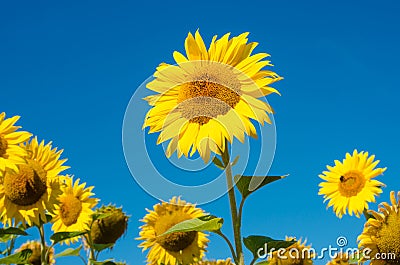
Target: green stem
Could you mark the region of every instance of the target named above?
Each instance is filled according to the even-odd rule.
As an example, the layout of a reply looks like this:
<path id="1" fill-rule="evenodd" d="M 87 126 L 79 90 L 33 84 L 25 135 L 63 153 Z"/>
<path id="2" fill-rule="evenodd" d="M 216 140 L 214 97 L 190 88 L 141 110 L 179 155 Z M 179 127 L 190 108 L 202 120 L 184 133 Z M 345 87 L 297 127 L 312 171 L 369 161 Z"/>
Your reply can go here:
<path id="1" fill-rule="evenodd" d="M 233 246 L 228 238 L 220 231 L 215 231 L 217 232 L 213 232 L 220 236 L 225 240 L 229 247 L 232 254 L 234 260 L 236 261 L 237 259 L 235 251 L 233 247 Z"/>
<path id="2" fill-rule="evenodd" d="M 41 264 L 44 265 L 48 265 L 46 257 L 46 243 L 45 238 L 44 227 L 42 223 L 40 226 L 38 226 L 41 242 Z"/>
<path id="3" fill-rule="evenodd" d="M 241 231 L 240 222 L 238 219 L 238 214 L 234 188 L 232 170 L 230 162 L 229 155 L 228 145 L 227 143 L 225 148 L 224 155 L 229 159 L 225 165 L 226 166 L 225 171 L 227 182 L 228 193 L 230 205 L 232 220 L 233 227 L 234 237 L 236 252 L 236 258 L 235 263 L 238 265 L 244 265 L 244 260 L 242 247 L 241 236 Z"/>

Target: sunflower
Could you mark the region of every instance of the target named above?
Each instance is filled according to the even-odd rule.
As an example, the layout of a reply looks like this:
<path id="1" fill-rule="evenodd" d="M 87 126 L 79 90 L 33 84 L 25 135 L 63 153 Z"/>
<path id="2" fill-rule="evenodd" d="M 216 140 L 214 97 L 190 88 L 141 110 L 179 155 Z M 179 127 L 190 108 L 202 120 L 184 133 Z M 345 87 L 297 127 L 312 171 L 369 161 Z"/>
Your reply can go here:
<path id="1" fill-rule="evenodd" d="M 303 242 L 300 240 L 297 241 L 295 237 L 286 237 L 286 241 L 291 241 L 295 240 L 296 242 L 291 246 L 287 248 L 285 252 L 281 252 L 280 250 L 273 252 L 271 256 L 268 259 L 268 264 L 273 265 L 312 265 L 313 263 L 312 259 L 314 258 L 315 253 L 313 253 L 310 246 L 306 246 L 306 241 Z"/>
<path id="2" fill-rule="evenodd" d="M 345 159 L 341 162 L 335 159 L 335 166 L 327 166 L 328 171 L 324 171 L 324 173 L 318 176 L 327 182 L 320 183 L 319 195 L 324 195 L 324 202 L 329 200 L 328 207 L 332 206 L 337 216 L 340 218 L 348 211 L 351 216 L 354 213 L 359 218 L 364 209 L 368 209 L 368 202 L 375 202 L 375 196 L 383 193 L 381 188 L 384 184 L 374 179 L 376 177 L 382 174 L 387 168 L 376 168 L 380 160 L 374 161 L 375 155 L 369 156 L 368 152 L 358 152 L 355 149 L 352 156 L 348 152 Z"/>
<path id="3" fill-rule="evenodd" d="M 185 41 L 186 56 L 176 51 L 172 53 L 177 65 L 161 63 L 154 74 L 155 79 L 147 84 L 147 88 L 157 93 L 145 98 L 152 107 L 147 113 L 143 127 L 149 127 L 149 133 L 161 132 L 158 138 L 157 144 L 170 140 L 166 153 L 169 158 L 176 150 L 179 158 L 183 155 L 187 157 L 194 155 L 197 150 L 203 160 L 208 161 L 211 153 L 221 154 L 225 150 L 226 140 L 232 142 L 234 137 L 243 142 L 246 134 L 256 138 L 257 134 L 252 121 L 272 123 L 268 115 L 273 113 L 272 108 L 265 102 L 259 99 L 267 95 L 280 92 L 268 85 L 282 79 L 276 73 L 262 69 L 267 66 L 272 66 L 269 61 L 263 60 L 270 55 L 265 53 L 251 54 L 258 43 L 248 43 L 247 32 L 230 39 L 228 34 L 217 40 L 217 36 L 213 37 L 208 51 L 200 34 L 197 30 L 194 37 L 190 32 Z"/>
<path id="4" fill-rule="evenodd" d="M 28 241 L 20 246 L 15 252 L 18 253 L 24 250 L 28 249 L 32 250 L 32 255 L 28 258 L 29 264 L 36 265 L 41 265 L 41 243 L 37 241 Z M 50 265 L 55 264 L 54 253 L 54 248 L 46 247 L 48 252 L 48 256 L 47 263 L 48 264 Z"/>
<path id="5" fill-rule="evenodd" d="M 220 260 L 212 261 L 206 260 L 200 261 L 194 264 L 199 265 L 234 265 L 229 257 L 228 259 L 224 260 Z"/>
<path id="6" fill-rule="evenodd" d="M 92 219 L 93 210 L 91 209 L 97 205 L 97 199 L 89 197 L 95 195 L 92 192 L 93 186 L 85 188 L 86 183 L 79 184 L 79 178 L 74 182 L 72 177 L 66 177 L 64 185 L 61 185 L 62 193 L 58 198 L 59 204 L 57 204 L 54 212 L 55 214 L 52 220 L 53 224 L 52 229 L 55 232 L 67 232 L 84 231 L 89 230 L 89 225 Z M 68 244 L 78 241 L 78 237 L 76 237 L 64 242 Z"/>
<path id="7" fill-rule="evenodd" d="M 335 258 L 334 258 L 325 265 L 349 265 L 354 263 L 350 263 L 350 259 L 348 254 L 346 253 L 338 253 Z"/>
<path id="8" fill-rule="evenodd" d="M 372 251 L 368 254 L 369 258 L 363 257 L 362 261 L 369 259 L 371 260 L 371 265 L 382 265 L 386 264 L 390 265 L 395 264 L 400 264 L 400 200 L 399 202 L 400 192 L 397 193 L 397 200 L 394 191 L 391 191 L 390 196 L 392 206 L 385 202 L 380 205 L 379 212 L 369 211 L 369 213 L 373 215 L 374 218 L 369 218 L 364 227 L 362 234 L 358 237 L 359 247 L 362 250 L 367 248 Z"/>
<path id="9" fill-rule="evenodd" d="M 20 116 L 15 116 L 11 118 L 5 119 L 5 112 L 0 113 L 0 176 L 3 175 L 6 169 L 11 169 L 17 171 L 18 169 L 17 165 L 25 163 L 24 157 L 26 156 L 26 150 L 18 145 L 24 142 L 31 137 L 30 133 L 22 131 L 16 131 L 21 127 L 14 124 L 19 120 Z"/>
<path id="10" fill-rule="evenodd" d="M 25 225 L 39 224 L 41 220 L 46 223 L 46 212 L 52 213 L 57 202 L 57 197 L 61 192 L 58 174 L 69 167 L 63 165 L 66 160 L 61 160 L 60 156 L 62 152 L 52 148 L 51 143 L 45 145 L 43 140 L 39 145 L 36 137 L 23 146 L 27 151 L 26 163 L 18 165 L 18 173 L 10 170 L 6 171 L 4 177 L 0 179 L 0 209 L 2 221 L 11 226 L 13 218 L 16 223 L 22 222 Z"/>
<path id="11" fill-rule="evenodd" d="M 174 197 L 168 202 L 163 202 L 154 206 L 152 210 L 148 210 L 149 213 L 141 220 L 145 223 L 141 228 L 139 240 L 145 240 L 139 246 L 143 248 L 143 251 L 149 249 L 146 261 L 150 264 L 161 264 L 168 265 L 183 264 L 185 265 L 194 263 L 200 260 L 203 256 L 208 242 L 207 235 L 201 232 L 180 232 L 172 233 L 168 235 L 159 237 L 173 226 L 183 221 L 204 216 L 204 210 L 195 207 L 195 205 L 187 203 L 178 197 Z"/>

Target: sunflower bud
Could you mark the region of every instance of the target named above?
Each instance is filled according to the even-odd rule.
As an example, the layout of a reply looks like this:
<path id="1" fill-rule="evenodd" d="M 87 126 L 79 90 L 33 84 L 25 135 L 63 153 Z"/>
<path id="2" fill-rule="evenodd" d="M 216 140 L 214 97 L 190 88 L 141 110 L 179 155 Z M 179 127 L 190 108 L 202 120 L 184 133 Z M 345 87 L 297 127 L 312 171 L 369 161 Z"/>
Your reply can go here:
<path id="1" fill-rule="evenodd" d="M 99 209 L 96 210 L 96 214 L 104 214 L 109 215 L 101 219 L 95 220 L 92 225 L 91 234 L 91 238 L 94 244 L 112 244 L 116 242 L 126 231 L 129 217 L 122 211 L 122 208 L 118 208 L 114 206 L 110 205 L 108 206 L 103 206 Z"/>

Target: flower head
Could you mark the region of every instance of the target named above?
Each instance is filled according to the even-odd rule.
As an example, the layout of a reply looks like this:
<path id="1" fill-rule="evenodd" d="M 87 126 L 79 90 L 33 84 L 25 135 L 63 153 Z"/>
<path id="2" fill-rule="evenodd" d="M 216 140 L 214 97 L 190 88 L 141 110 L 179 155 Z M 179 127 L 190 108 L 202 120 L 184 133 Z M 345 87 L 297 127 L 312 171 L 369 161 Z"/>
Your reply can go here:
<path id="1" fill-rule="evenodd" d="M 221 154 L 226 148 L 226 140 L 232 142 L 235 137 L 243 142 L 246 134 L 256 138 L 257 134 L 252 121 L 272 123 L 268 115 L 273 113 L 272 108 L 265 102 L 259 99 L 267 95 L 279 92 L 269 85 L 283 78 L 271 71 L 262 69 L 267 66 L 271 66 L 270 61 L 263 60 L 270 55 L 265 53 L 251 54 L 258 43 L 248 43 L 248 32 L 229 39 L 229 33 L 217 40 L 217 36 L 214 36 L 208 50 L 198 30 L 194 37 L 190 32 L 185 42 L 186 56 L 176 51 L 173 55 L 177 65 L 161 63 L 154 75 L 155 79 L 147 84 L 147 88 L 157 93 L 157 94 L 145 98 L 152 107 L 148 112 L 143 127 L 149 127 L 149 133 L 160 132 L 157 144 L 170 140 L 165 154 L 169 157 L 176 151 L 179 157 L 183 155 L 188 157 L 198 152 L 205 161 L 209 160 L 211 152 Z"/>
<path id="2" fill-rule="evenodd" d="M 394 190 L 390 194 L 391 205 L 385 202 L 380 205 L 379 212 L 369 211 L 373 216 L 375 218 L 369 218 L 364 227 L 362 234 L 358 238 L 360 249 L 370 248 L 371 252 L 367 255 L 370 257 L 363 257 L 362 261 L 371 260 L 371 265 L 386 265 L 384 264 L 392 265 L 400 263 L 400 199 L 400 191 L 397 195 L 397 199 Z"/>
<path id="3" fill-rule="evenodd" d="M 363 213 L 364 209 L 368 209 L 368 202 L 375 202 L 375 196 L 383 193 L 381 188 L 384 184 L 374 179 L 376 177 L 382 174 L 387 168 L 376 168 L 380 160 L 374 161 L 375 155 L 369 156 L 368 152 L 358 152 L 356 149 L 351 156 L 348 152 L 346 158 L 341 162 L 335 159 L 335 166 L 327 166 L 328 171 L 324 171 L 319 177 L 326 181 L 319 184 L 320 187 L 319 194 L 324 196 L 325 201 L 329 200 L 328 207 L 332 206 L 337 216 L 341 218 L 347 211 L 351 215 L 355 214 L 358 218 Z"/>
<path id="4" fill-rule="evenodd" d="M 206 234 L 199 232 L 177 232 L 162 236 L 165 232 L 175 225 L 183 221 L 200 217 L 205 215 L 204 211 L 184 201 L 177 197 L 173 197 L 169 202 L 163 202 L 154 206 L 152 210 L 148 210 L 148 214 L 141 220 L 145 223 L 141 228 L 139 240 L 145 240 L 139 245 L 145 250 L 149 249 L 146 261 L 150 264 L 166 265 L 185 264 L 192 264 L 201 260 L 204 254 L 208 241 Z"/>

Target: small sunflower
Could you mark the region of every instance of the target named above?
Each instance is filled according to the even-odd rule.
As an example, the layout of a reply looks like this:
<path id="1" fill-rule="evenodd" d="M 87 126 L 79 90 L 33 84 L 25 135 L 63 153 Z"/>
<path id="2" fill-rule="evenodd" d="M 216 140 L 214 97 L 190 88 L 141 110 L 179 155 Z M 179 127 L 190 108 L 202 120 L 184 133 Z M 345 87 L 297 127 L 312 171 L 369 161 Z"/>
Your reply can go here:
<path id="1" fill-rule="evenodd" d="M 350 259 L 348 254 L 344 253 L 338 253 L 335 258 L 334 258 L 325 265 L 348 265 L 353 264 L 355 263 L 350 263 Z"/>
<path id="2" fill-rule="evenodd" d="M 224 260 L 217 260 L 211 261 L 207 260 L 203 260 L 196 263 L 194 264 L 197 265 L 234 265 L 229 257 L 228 259 Z"/>
<path id="3" fill-rule="evenodd" d="M 20 246 L 15 252 L 18 253 L 24 250 L 28 249 L 32 250 L 32 253 L 28 260 L 31 265 L 40 265 L 42 264 L 41 259 L 41 243 L 37 241 L 28 241 Z M 51 248 L 47 247 L 48 253 L 49 251 L 48 257 L 47 264 L 51 265 L 55 264 L 54 253 L 54 248 Z"/>
<path id="4" fill-rule="evenodd" d="M 27 151 L 26 163 L 18 165 L 18 173 L 14 171 L 9 170 L 5 172 L 4 177 L 0 179 L 0 209 L 2 221 L 11 226 L 13 218 L 16 224 L 21 222 L 25 225 L 39 224 L 41 220 L 46 223 L 46 212 L 52 213 L 57 202 L 57 197 L 61 192 L 59 180 L 59 173 L 68 168 L 62 164 L 67 160 L 61 160 L 60 156 L 62 152 L 52 148 L 51 143 L 45 145 L 43 140 L 39 145 L 36 137 L 23 146 Z"/>
<path id="5" fill-rule="evenodd" d="M 297 241 L 295 237 L 286 237 L 286 241 L 291 241 L 295 240 L 296 241 L 292 246 L 288 247 L 284 253 L 277 251 L 273 252 L 271 256 L 268 259 L 270 265 L 313 265 L 313 259 L 315 254 L 310 250 L 312 246 L 306 246 L 306 241 L 303 242 L 300 240 Z"/>
<path id="6" fill-rule="evenodd" d="M 23 131 L 16 131 L 21 127 L 14 124 L 19 120 L 20 116 L 15 116 L 11 118 L 5 119 L 5 112 L 0 113 L 0 177 L 6 169 L 11 169 L 17 171 L 18 169 L 17 165 L 25 163 L 24 157 L 26 156 L 26 150 L 19 145 L 26 141 L 31 137 L 30 133 Z"/>
<path id="7" fill-rule="evenodd" d="M 147 113 L 143 127 L 149 127 L 149 133 L 160 132 L 157 143 L 159 144 L 170 139 L 166 154 L 169 158 L 177 150 L 178 157 L 184 156 L 191 156 L 198 151 L 203 160 L 208 161 L 211 153 L 221 154 L 225 149 L 225 141 L 233 141 L 234 137 L 243 142 L 246 134 L 257 138 L 257 133 L 252 121 L 272 123 L 268 115 L 273 113 L 272 108 L 265 102 L 259 99 L 270 94 L 280 92 L 269 86 L 273 83 L 282 79 L 276 73 L 262 68 L 273 65 L 268 61 L 264 59 L 270 55 L 265 53 L 251 54 L 258 43 L 248 43 L 248 32 L 232 38 L 227 34 L 217 40 L 217 36 L 214 36 L 208 49 L 206 47 L 200 34 L 197 30 L 194 37 L 190 32 L 185 41 L 186 56 L 176 51 L 172 53 L 177 65 L 161 63 L 154 74 L 155 79 L 147 84 L 147 88 L 157 93 L 159 93 L 145 98 L 152 107 Z"/>
<path id="8" fill-rule="evenodd" d="M 369 211 L 373 216 L 375 218 L 370 218 L 365 224 L 362 234 L 358 238 L 360 249 L 368 248 L 372 251 L 368 254 L 369 258 L 363 257 L 362 261 L 369 259 L 371 260 L 371 265 L 383 265 L 387 264 L 389 265 L 400 264 L 400 200 L 399 202 L 400 192 L 397 195 L 397 200 L 393 190 L 390 194 L 391 205 L 385 202 L 380 205 L 379 212 Z"/>
<path id="9" fill-rule="evenodd" d="M 368 152 L 358 152 L 355 150 L 351 156 L 348 152 L 346 158 L 341 162 L 335 159 L 335 166 L 327 166 L 328 171 L 324 171 L 324 173 L 318 176 L 327 182 L 320 183 L 319 195 L 324 195 L 324 202 L 329 200 L 328 207 L 332 206 L 337 216 L 340 218 L 347 212 L 351 215 L 355 214 L 358 218 L 363 213 L 364 209 L 368 209 L 368 202 L 375 202 L 375 196 L 383 193 L 381 188 L 384 184 L 374 179 L 376 177 L 382 174 L 387 168 L 376 168 L 380 160 L 374 161 L 375 155 L 369 156 Z"/>
<path id="10" fill-rule="evenodd" d="M 97 203 L 97 199 L 90 197 L 94 195 L 92 192 L 93 186 L 85 188 L 86 183 L 79 184 L 79 178 L 74 182 L 72 177 L 66 177 L 64 185 L 61 185 L 62 194 L 58 198 L 59 204 L 57 204 L 54 212 L 55 214 L 52 220 L 53 224 L 52 229 L 55 232 L 64 232 L 85 231 L 89 230 L 89 225 L 92 219 L 93 209 Z M 66 244 L 73 243 L 78 241 L 78 237 L 65 241 Z"/>
<path id="11" fill-rule="evenodd" d="M 145 240 L 139 246 L 145 250 L 149 249 L 146 261 L 150 264 L 166 265 L 185 264 L 192 264 L 201 260 L 203 256 L 208 242 L 207 235 L 201 232 L 179 232 L 160 237 L 158 237 L 175 225 L 183 221 L 200 217 L 205 215 L 203 210 L 195 207 L 195 205 L 187 203 L 178 197 L 174 197 L 168 202 L 163 202 L 154 206 L 152 210 L 148 210 L 149 213 L 141 220 L 145 223 L 141 228 L 139 240 Z"/>

